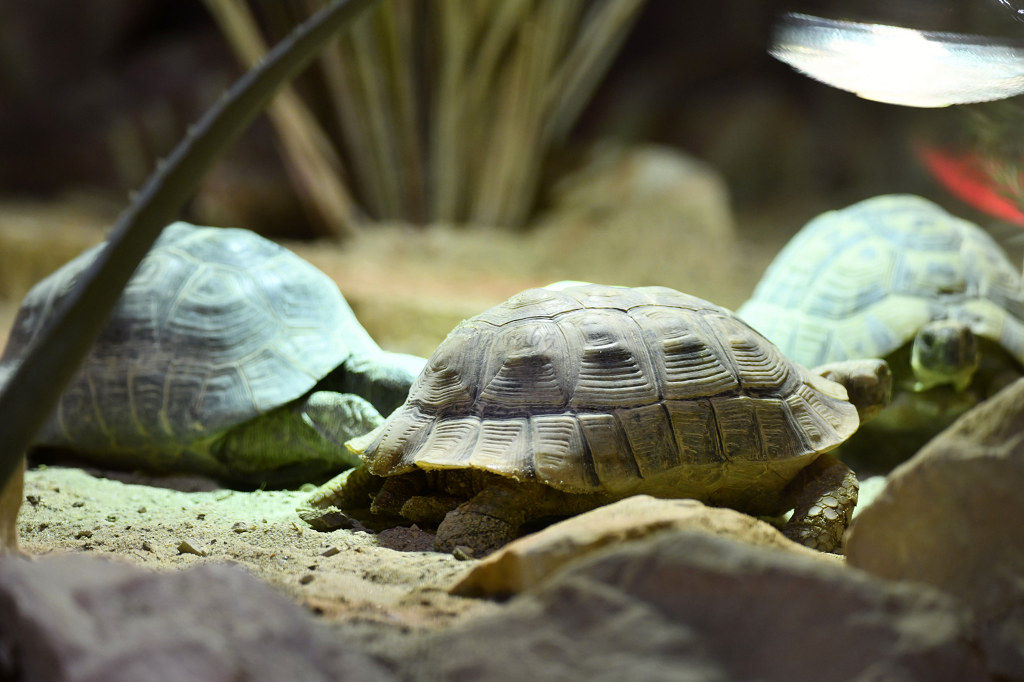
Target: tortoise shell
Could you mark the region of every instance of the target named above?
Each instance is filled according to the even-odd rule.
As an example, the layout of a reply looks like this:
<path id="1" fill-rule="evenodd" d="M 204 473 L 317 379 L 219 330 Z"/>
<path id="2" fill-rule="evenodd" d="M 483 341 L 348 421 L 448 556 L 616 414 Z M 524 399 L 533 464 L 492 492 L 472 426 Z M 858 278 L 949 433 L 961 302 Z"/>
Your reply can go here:
<path id="1" fill-rule="evenodd" d="M 461 324 L 440 345 L 412 387 L 408 399 L 379 429 L 352 443 L 375 475 L 389 476 L 419 470 L 482 470 L 521 481 L 536 481 L 565 492 L 620 496 L 641 493 L 670 497 L 691 497 L 750 509 L 782 489 L 803 467 L 850 436 L 859 424 L 855 408 L 846 401 L 845 389 L 787 360 L 770 343 L 728 311 L 703 300 L 664 287 L 629 288 L 589 285 L 561 289 L 530 289 Z"/>
<path id="2" fill-rule="evenodd" d="M 911 195 L 883 195 L 817 217 L 800 230 L 771 263 L 752 296 L 737 313 L 776 344 L 789 358 L 811 366 L 854 358 L 884 358 L 912 340 L 920 328 L 930 321 L 948 319 L 965 323 L 975 335 L 999 344 L 1018 362 L 1024 364 L 1024 289 L 1020 275 L 994 240 L 976 224 L 955 217 L 926 199 Z"/>
<path id="3" fill-rule="evenodd" d="M 354 353 L 380 352 L 375 343 L 361 327 L 332 279 L 287 249 L 244 229 L 198 227 L 179 222 L 166 227 L 127 285 L 106 326 L 36 441 L 37 445 L 72 446 L 81 451 L 155 451 L 177 452 L 302 395 Z M 0 368 L 9 371 L 103 246 L 98 244 L 38 283 L 26 296 L 18 312 Z"/>

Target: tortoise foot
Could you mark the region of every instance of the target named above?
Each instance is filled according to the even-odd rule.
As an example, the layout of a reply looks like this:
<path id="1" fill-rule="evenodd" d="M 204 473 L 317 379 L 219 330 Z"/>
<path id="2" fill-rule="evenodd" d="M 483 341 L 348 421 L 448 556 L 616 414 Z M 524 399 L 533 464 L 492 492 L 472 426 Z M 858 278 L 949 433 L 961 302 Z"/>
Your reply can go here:
<path id="1" fill-rule="evenodd" d="M 517 537 L 519 527 L 503 519 L 472 511 L 465 510 L 464 506 L 450 512 L 439 526 L 435 540 L 435 551 L 452 553 L 457 551 L 472 558 L 481 558 L 500 548 Z"/>
<path id="2" fill-rule="evenodd" d="M 803 545 L 825 552 L 840 552 L 842 545 L 842 540 L 858 498 L 859 484 L 855 475 L 846 465 L 829 455 L 822 455 L 815 463 L 805 469 L 789 486 L 794 492 L 794 513 L 782 532 L 789 538 Z"/>
<path id="3" fill-rule="evenodd" d="M 458 548 L 460 552 L 476 558 L 485 556 L 518 537 L 520 528 L 528 516 L 527 509 L 534 509 L 537 502 L 522 490 L 506 485 L 494 485 L 485 488 L 469 500 L 448 513 L 438 527 L 435 543 L 435 550 L 447 552 L 452 552 Z"/>

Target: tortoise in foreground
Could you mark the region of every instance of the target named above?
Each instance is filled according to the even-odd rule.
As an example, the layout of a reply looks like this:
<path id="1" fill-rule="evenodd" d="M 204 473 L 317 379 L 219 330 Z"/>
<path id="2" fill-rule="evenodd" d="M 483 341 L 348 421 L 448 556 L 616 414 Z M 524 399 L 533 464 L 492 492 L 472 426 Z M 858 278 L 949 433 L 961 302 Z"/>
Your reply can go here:
<path id="1" fill-rule="evenodd" d="M 402 403 L 424 360 L 381 350 L 357 321 L 333 280 L 287 249 L 244 229 L 197 227 L 181 222 L 167 226 L 128 284 L 101 335 L 36 440 L 35 446 L 61 449 L 100 466 L 156 471 L 197 473 L 244 485 L 291 485 L 329 476 L 356 463 L 342 443 L 382 423 L 385 414 Z M 0 363 L 0 378 L 8 373 L 102 247 L 88 250 L 36 285 L 24 298 Z"/>
<path id="2" fill-rule="evenodd" d="M 800 542 L 826 550 L 837 548 L 857 496 L 857 479 L 846 466 L 826 454 L 856 431 L 860 418 L 844 387 L 785 359 L 775 347 L 726 310 L 695 297 L 662 287 L 630 288 L 590 285 L 528 290 L 458 326 L 436 350 L 402 406 L 378 428 L 349 444 L 366 462 L 340 485 L 328 484 L 299 511 L 315 525 L 317 510 L 357 505 L 373 480 L 379 485 L 370 510 L 397 513 L 418 523 L 439 523 L 435 547 L 446 552 L 460 547 L 479 557 L 514 538 L 525 521 L 576 514 L 633 494 L 694 498 L 758 515 L 777 515 L 796 509 L 784 532 Z M 884 391 L 888 371 L 883 362 L 849 363 L 846 375 Z"/>
<path id="3" fill-rule="evenodd" d="M 751 297 L 737 313 L 797 362 L 812 366 L 855 358 L 885 358 L 892 369 L 895 387 L 892 404 L 842 448 L 842 456 L 860 470 L 885 470 L 915 453 L 923 444 L 968 409 L 1024 373 L 1024 285 L 1019 274 L 993 239 L 976 224 L 956 218 L 921 196 L 885 194 L 818 217 L 807 224 L 774 259 Z"/>

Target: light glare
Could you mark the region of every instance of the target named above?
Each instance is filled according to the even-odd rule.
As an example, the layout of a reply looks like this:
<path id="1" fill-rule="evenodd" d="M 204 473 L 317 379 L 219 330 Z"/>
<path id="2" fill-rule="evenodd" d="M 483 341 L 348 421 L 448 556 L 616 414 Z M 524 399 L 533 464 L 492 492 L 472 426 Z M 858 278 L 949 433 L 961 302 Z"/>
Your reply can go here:
<path id="1" fill-rule="evenodd" d="M 936 107 L 1008 98 L 1024 92 L 1024 50 L 1010 45 L 997 43 L 982 36 L 950 33 L 924 32 L 902 27 L 827 19 L 799 14 L 787 14 L 777 27 L 771 55 L 807 75 L 832 86 L 852 92 L 865 99 L 915 107 Z"/>

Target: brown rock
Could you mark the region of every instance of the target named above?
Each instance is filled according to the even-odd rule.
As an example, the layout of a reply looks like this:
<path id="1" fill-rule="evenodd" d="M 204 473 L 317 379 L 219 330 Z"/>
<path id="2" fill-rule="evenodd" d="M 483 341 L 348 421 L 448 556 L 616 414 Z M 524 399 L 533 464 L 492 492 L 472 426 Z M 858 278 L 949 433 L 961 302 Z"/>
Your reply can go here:
<path id="1" fill-rule="evenodd" d="M 562 680 L 778 680 L 782 681 L 979 680 L 989 679 L 971 636 L 969 620 L 957 601 L 928 586 L 881 581 L 863 572 L 794 554 L 695 531 L 666 531 L 644 540 L 626 543 L 579 560 L 539 588 L 512 599 L 498 615 L 478 619 L 424 641 L 418 654 L 405 662 L 410 679 Z"/>
<path id="2" fill-rule="evenodd" d="M 81 555 L 51 555 L 32 561 L 0 557 L 0 679 L 46 680 L 50 682 L 124 680 L 137 682 L 183 680 L 387 680 L 392 676 L 364 655 L 345 651 L 327 630 L 301 609 L 235 565 L 207 564 L 178 573 L 154 574 L 126 564 Z"/>
<path id="3" fill-rule="evenodd" d="M 1024 380 L 1019 380 L 990 400 L 967 413 L 922 449 L 916 456 L 892 472 L 879 497 L 856 517 L 847 536 L 846 550 L 849 564 L 889 579 L 918 581 L 937 587 L 964 600 L 974 611 L 985 648 L 995 669 L 1013 679 L 1024 679 L 1024 525 L 1021 521 L 1024 516 Z"/>
<path id="4" fill-rule="evenodd" d="M 735 538 L 754 545 L 784 549 L 812 558 L 831 557 L 790 541 L 771 525 L 730 509 L 709 507 L 696 500 L 664 500 L 645 495 L 637 495 L 560 522 L 541 531 L 518 539 L 492 554 L 475 566 L 451 591 L 459 596 L 500 597 L 516 594 L 541 583 L 570 561 L 612 545 L 649 536 L 667 530 L 693 529 Z"/>
<path id="5" fill-rule="evenodd" d="M 532 227 L 530 239 L 539 268 L 555 279 L 572 279 L 633 286 L 659 284 L 709 298 L 726 307 L 736 305 L 749 293 L 757 274 L 737 269 L 735 228 L 726 183 L 712 167 L 671 148 L 647 145 L 623 148 L 611 146 L 598 149 L 579 169 L 556 182 L 548 209 Z M 699 248 L 684 247 L 699 244 Z"/>

